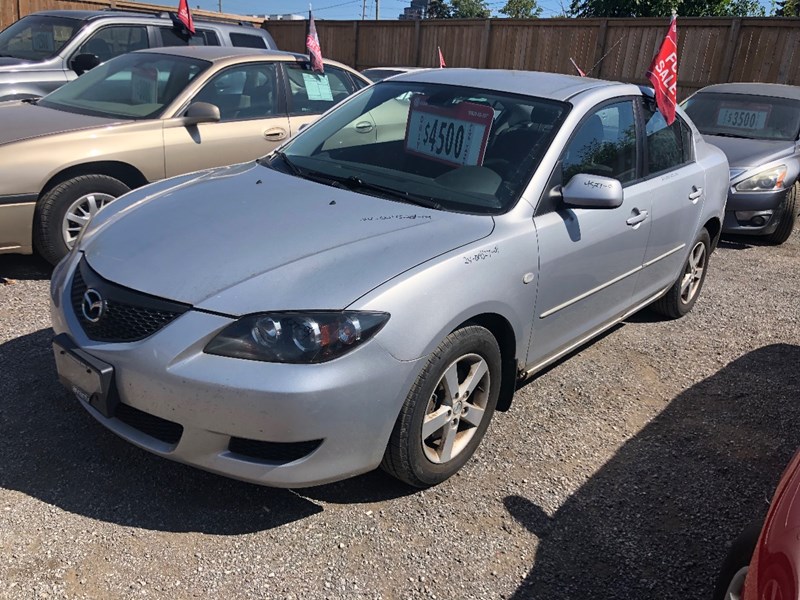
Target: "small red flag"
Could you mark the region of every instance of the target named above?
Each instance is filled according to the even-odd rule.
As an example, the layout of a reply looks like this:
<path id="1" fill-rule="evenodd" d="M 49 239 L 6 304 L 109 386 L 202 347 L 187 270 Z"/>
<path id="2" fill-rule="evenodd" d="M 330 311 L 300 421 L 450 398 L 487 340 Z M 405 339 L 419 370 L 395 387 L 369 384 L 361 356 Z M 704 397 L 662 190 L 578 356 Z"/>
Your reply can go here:
<path id="1" fill-rule="evenodd" d="M 320 45 L 312 13 L 309 9 L 309 26 L 306 41 L 306 47 L 308 51 L 313 72 L 324 73 L 324 68 Z"/>
<path id="2" fill-rule="evenodd" d="M 180 0 L 178 10 L 177 16 L 180 21 L 192 35 L 196 32 L 193 24 L 193 20 L 189 6 L 187 0 Z"/>
<path id="3" fill-rule="evenodd" d="M 581 69 L 580 68 L 574 60 L 570 56 L 570 60 L 572 64 L 577 71 L 580 77 L 586 77 L 586 73 Z"/>
<path id="4" fill-rule="evenodd" d="M 439 64 L 439 68 L 445 68 L 446 64 L 440 47 L 437 46 L 438 52 Z"/>
<path id="5" fill-rule="evenodd" d="M 677 39 L 676 16 L 673 15 L 668 32 L 663 41 L 646 74 L 654 88 L 655 92 L 656 103 L 667 124 L 671 125 L 675 119 L 677 99 L 677 65 L 678 61 L 677 50 Z"/>

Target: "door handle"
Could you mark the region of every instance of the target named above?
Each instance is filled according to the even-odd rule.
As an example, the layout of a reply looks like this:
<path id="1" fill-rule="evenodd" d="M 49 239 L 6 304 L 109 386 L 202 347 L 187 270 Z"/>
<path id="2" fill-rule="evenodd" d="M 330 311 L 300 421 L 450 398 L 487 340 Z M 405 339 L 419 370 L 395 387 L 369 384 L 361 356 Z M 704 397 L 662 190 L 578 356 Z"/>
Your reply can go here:
<path id="1" fill-rule="evenodd" d="M 635 207 L 632 212 L 633 216 L 632 216 L 626 220 L 626 224 L 630 226 L 635 226 L 646 220 L 648 217 L 648 211 L 644 210 L 641 211 Z"/>
<path id="2" fill-rule="evenodd" d="M 689 194 L 688 198 L 693 202 L 691 203 L 695 203 L 698 201 L 701 196 L 703 192 L 703 188 L 701 187 L 699 188 L 693 185 L 692 189 L 693 191 Z"/>
<path id="3" fill-rule="evenodd" d="M 373 129 L 373 125 L 368 121 L 361 121 L 355 125 L 356 131 L 360 133 L 370 133 Z"/>
<path id="4" fill-rule="evenodd" d="M 287 136 L 287 131 L 282 128 L 272 128 L 272 129 L 265 130 L 263 134 L 266 139 L 272 141 L 279 141 L 285 139 Z"/>

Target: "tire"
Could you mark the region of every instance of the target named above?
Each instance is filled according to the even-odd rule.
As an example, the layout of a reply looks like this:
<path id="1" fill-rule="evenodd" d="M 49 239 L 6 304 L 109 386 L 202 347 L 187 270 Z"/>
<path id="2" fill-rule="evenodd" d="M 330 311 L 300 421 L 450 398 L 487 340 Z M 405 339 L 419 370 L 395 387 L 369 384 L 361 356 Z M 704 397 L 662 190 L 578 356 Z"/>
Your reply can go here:
<path id="1" fill-rule="evenodd" d="M 731 547 L 721 567 L 714 589 L 713 600 L 741 600 L 744 580 L 760 534 L 762 526 L 761 522 L 755 522 L 746 527 Z"/>
<path id="2" fill-rule="evenodd" d="M 501 380 L 501 353 L 496 340 L 488 330 L 480 326 L 470 325 L 449 334 L 430 356 L 425 367 L 417 378 L 404 403 L 393 430 L 381 466 L 388 473 L 414 487 L 423 488 L 438 484 L 455 474 L 473 455 L 485 433 L 495 409 L 499 395 Z M 451 387 L 457 387 L 457 393 L 449 392 Z"/>
<path id="3" fill-rule="evenodd" d="M 666 294 L 656 301 L 652 306 L 655 311 L 668 318 L 675 319 L 682 317 L 691 311 L 701 291 L 706 275 L 711 247 L 710 235 L 706 229 L 702 229 L 695 241 L 676 281 Z"/>
<path id="4" fill-rule="evenodd" d="M 778 220 L 778 225 L 775 231 L 764 238 L 772 244 L 778 245 L 782 244 L 788 240 L 792 233 L 796 222 L 799 208 L 797 202 L 798 188 L 800 184 L 796 183 L 787 193 L 785 198 L 779 210 Z"/>
<path id="5" fill-rule="evenodd" d="M 85 175 L 66 180 L 43 195 L 38 204 L 34 224 L 34 246 L 41 256 L 54 265 L 66 255 L 82 230 L 97 210 L 131 189 L 120 181 L 109 176 L 101 175 Z"/>

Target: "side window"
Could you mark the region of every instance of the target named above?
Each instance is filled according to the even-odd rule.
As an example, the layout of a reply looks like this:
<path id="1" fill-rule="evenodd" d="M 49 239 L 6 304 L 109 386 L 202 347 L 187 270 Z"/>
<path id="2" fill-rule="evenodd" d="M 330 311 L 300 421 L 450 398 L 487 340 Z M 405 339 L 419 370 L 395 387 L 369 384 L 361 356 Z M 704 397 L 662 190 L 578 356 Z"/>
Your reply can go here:
<path id="1" fill-rule="evenodd" d="M 119 55 L 149 47 L 146 26 L 112 26 L 103 28 L 91 36 L 78 50 L 78 54 L 86 53 L 96 55 L 101 63 Z"/>
<path id="2" fill-rule="evenodd" d="M 268 47 L 264 38 L 257 35 L 238 33 L 230 33 L 231 42 L 233 46 L 263 49 Z"/>
<path id="3" fill-rule="evenodd" d="M 209 30 L 197 29 L 195 34 L 187 38 L 180 35 L 172 28 L 164 27 L 160 27 L 159 30 L 161 38 L 162 46 L 184 46 L 188 45 L 192 46 L 219 45 L 219 41 L 215 32 Z"/>
<path id="4" fill-rule="evenodd" d="M 646 105 L 644 111 L 646 126 L 648 174 L 655 174 L 677 168 L 694 160 L 691 129 L 678 115 L 671 126 L 667 126 L 666 122 L 661 113 Z"/>
<path id="5" fill-rule="evenodd" d="M 268 118 L 282 113 L 277 87 L 278 77 L 278 69 L 274 63 L 252 63 L 229 68 L 218 74 L 203 87 L 193 100 L 211 103 L 219 108 L 222 121 Z"/>
<path id="6" fill-rule="evenodd" d="M 290 106 L 290 114 L 296 115 L 317 114 L 324 112 L 354 92 L 355 88 L 347 73 L 335 67 L 325 66 L 325 74 L 318 74 L 311 71 L 308 65 L 302 65 L 286 64 L 286 70 L 288 79 Z"/>
<path id="7" fill-rule="evenodd" d="M 602 107 L 591 114 L 578 128 L 562 156 L 562 168 L 563 180 L 565 184 L 576 174 L 581 173 L 597 175 L 613 178 L 625 183 L 636 179 L 636 128 L 632 101 L 624 101 Z"/>

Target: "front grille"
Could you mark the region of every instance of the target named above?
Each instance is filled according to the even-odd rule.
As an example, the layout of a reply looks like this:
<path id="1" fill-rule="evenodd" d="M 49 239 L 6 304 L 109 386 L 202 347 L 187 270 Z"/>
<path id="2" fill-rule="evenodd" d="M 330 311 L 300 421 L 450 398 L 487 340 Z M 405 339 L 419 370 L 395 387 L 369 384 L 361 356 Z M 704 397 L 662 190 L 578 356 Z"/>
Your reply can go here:
<path id="1" fill-rule="evenodd" d="M 84 257 L 74 273 L 71 289 L 71 303 L 76 316 L 87 336 L 92 340 L 108 342 L 128 342 L 141 340 L 153 334 L 189 309 L 187 305 L 158 298 L 117 285 L 104 279 L 91 269 Z M 90 321 L 84 313 L 85 294 L 89 289 L 94 290 L 100 296 L 103 307 L 97 322 Z M 99 296 L 92 295 L 93 300 Z"/>
<path id="2" fill-rule="evenodd" d="M 116 407 L 115 417 L 124 423 L 156 439 L 169 444 L 176 444 L 181 438 L 183 431 L 183 427 L 179 424 L 159 417 L 140 410 L 128 405 L 120 403 Z"/>
<path id="3" fill-rule="evenodd" d="M 245 458 L 253 459 L 266 462 L 284 464 L 305 457 L 319 447 L 323 440 L 315 440 L 303 442 L 287 443 L 282 443 L 263 441 L 232 437 L 228 448 L 230 452 L 240 455 Z"/>

